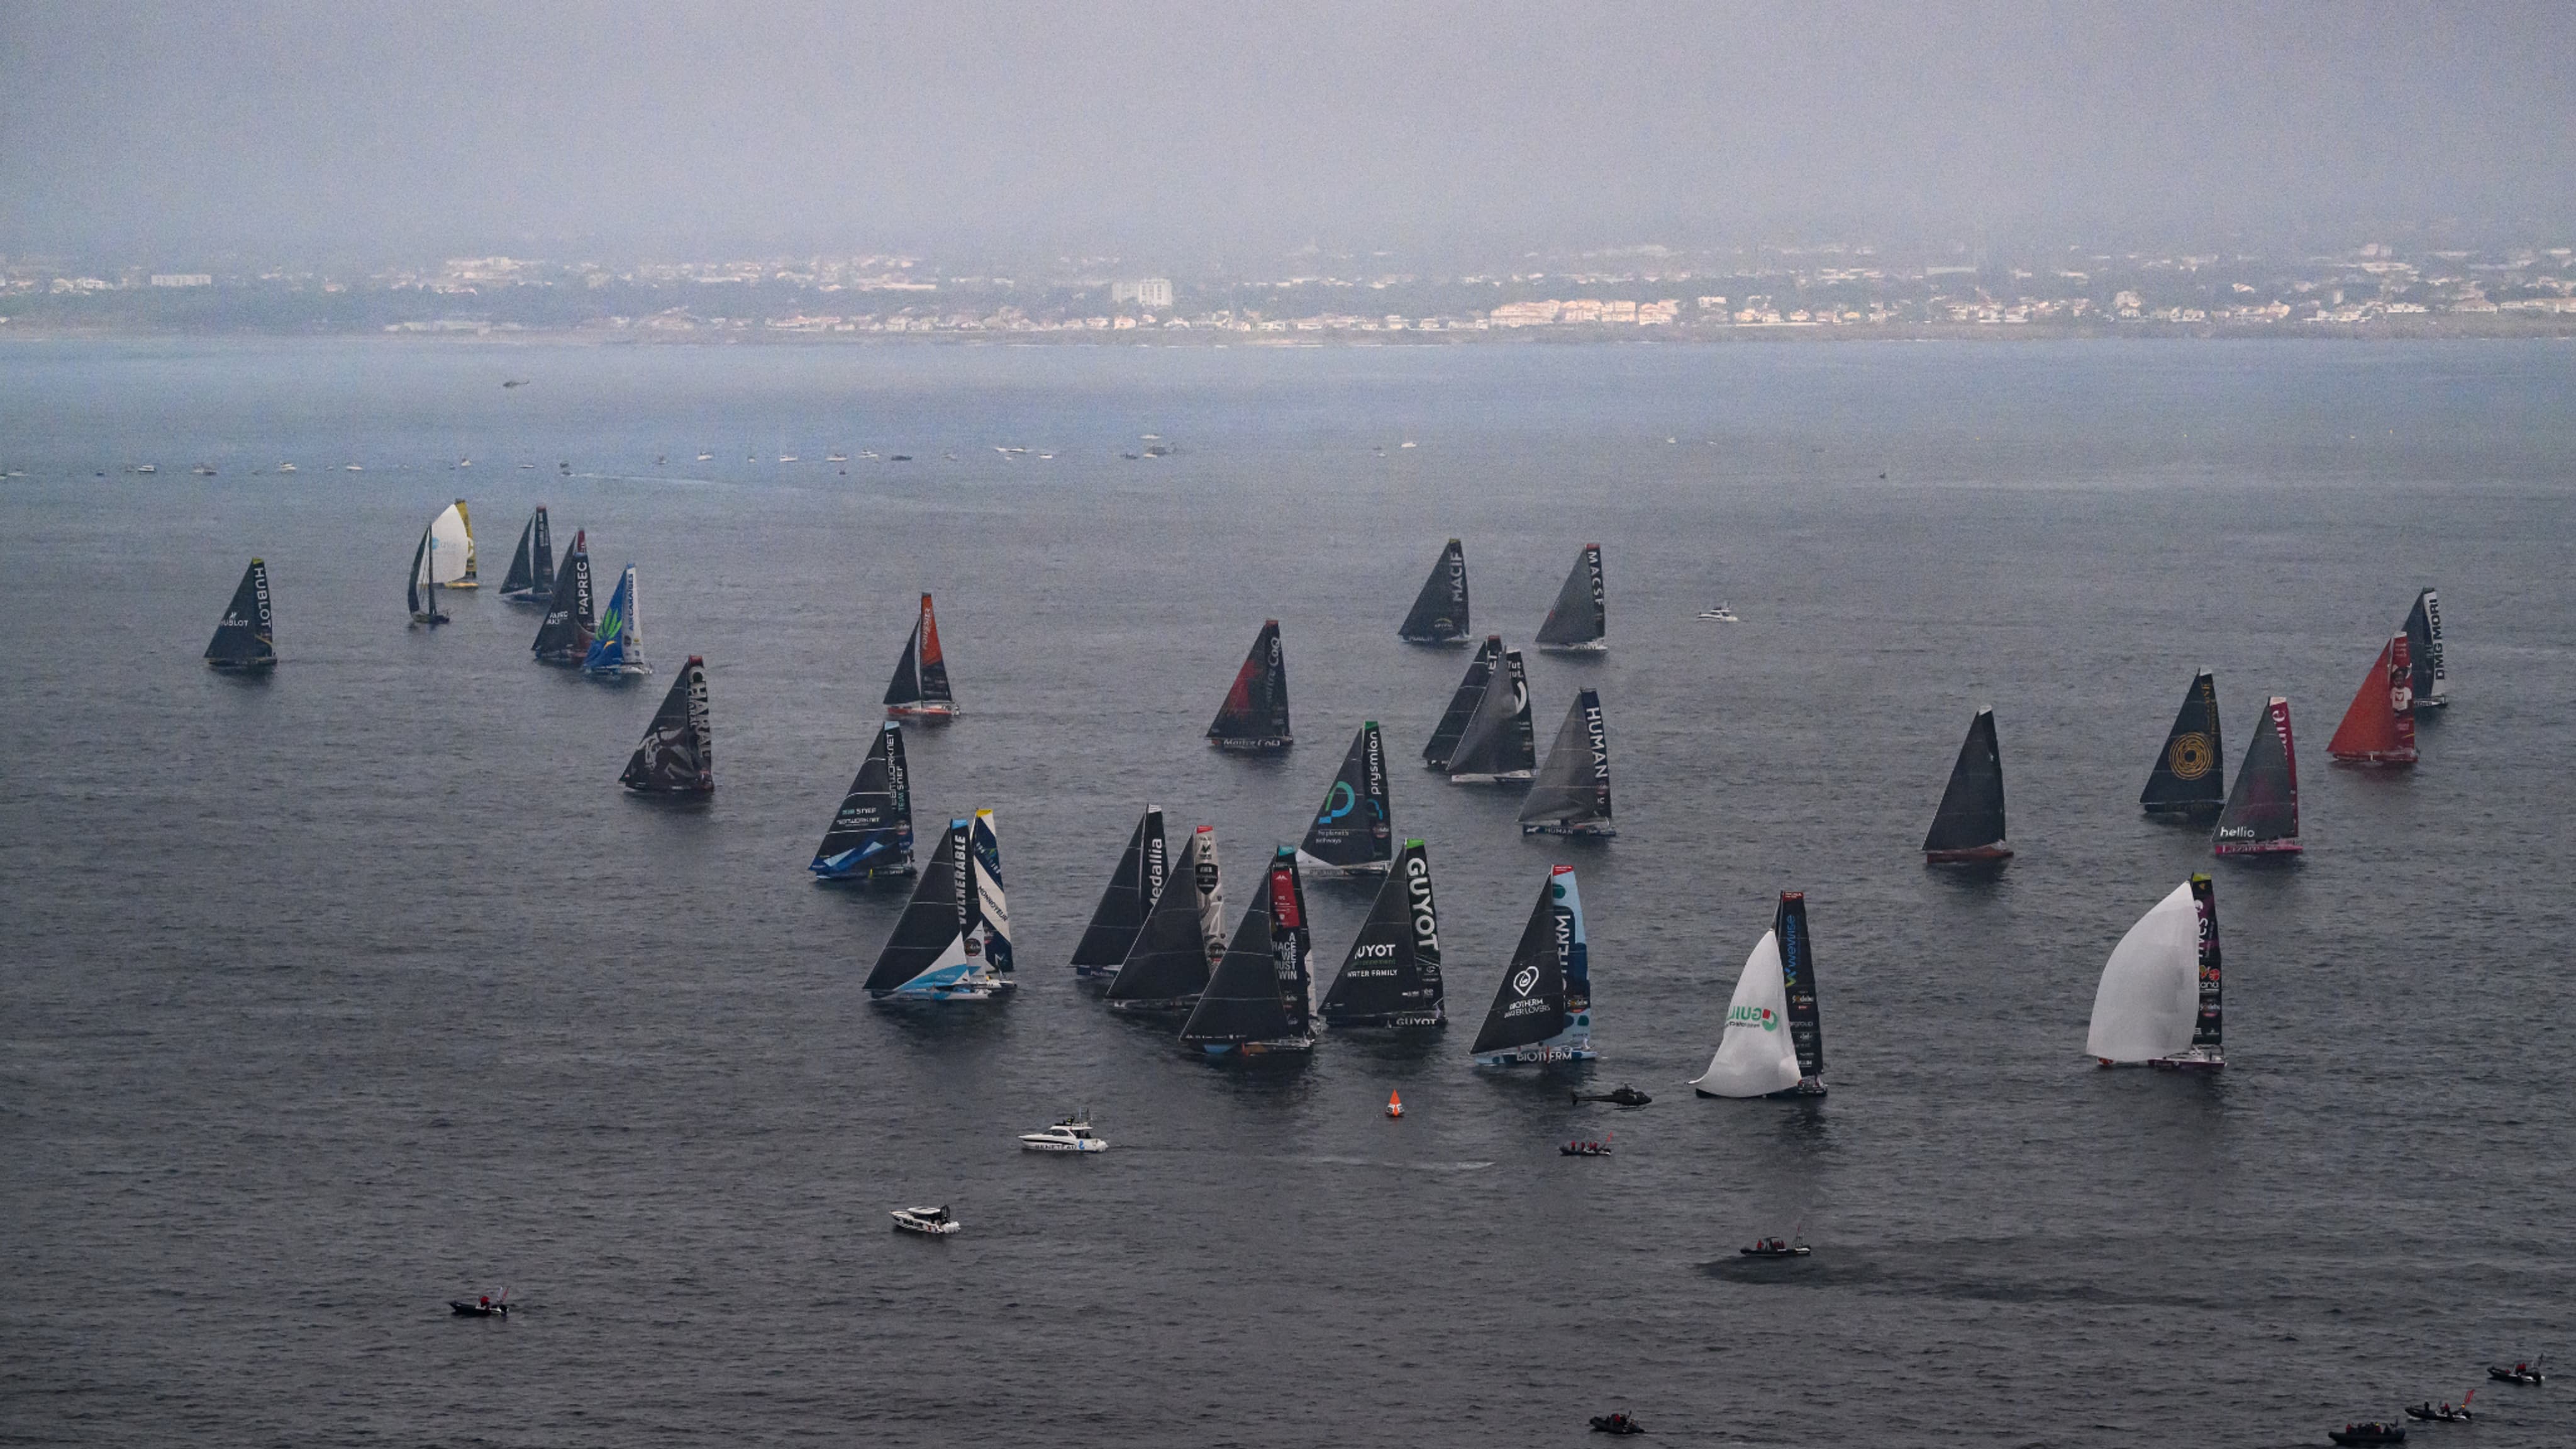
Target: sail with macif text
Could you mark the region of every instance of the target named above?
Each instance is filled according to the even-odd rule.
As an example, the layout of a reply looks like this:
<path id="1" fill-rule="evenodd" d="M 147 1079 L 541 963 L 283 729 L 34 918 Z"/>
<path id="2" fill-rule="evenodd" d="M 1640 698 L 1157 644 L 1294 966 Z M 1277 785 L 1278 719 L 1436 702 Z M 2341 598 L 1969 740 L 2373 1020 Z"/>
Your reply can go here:
<path id="1" fill-rule="evenodd" d="M 1493 672 L 1503 653 L 1500 635 L 1488 635 L 1477 650 L 1422 753 L 1425 765 L 1445 773 L 1459 741 L 1487 690 Z"/>
<path id="2" fill-rule="evenodd" d="M 878 1001 L 979 1001 L 992 999 L 1011 984 L 988 969 L 979 938 L 981 925 L 969 819 L 952 819 L 917 881 L 903 913 L 862 987 Z"/>
<path id="3" fill-rule="evenodd" d="M 547 507 L 541 503 L 535 509 L 522 531 L 501 588 L 501 597 L 514 602 L 548 602 L 553 594 L 555 568 Z"/>
<path id="4" fill-rule="evenodd" d="M 2014 854 L 2006 845 L 2005 798 L 1997 738 L 1991 708 L 1981 708 L 1973 719 L 1932 824 L 1922 847 L 1928 863 L 2002 861 Z"/>
<path id="5" fill-rule="evenodd" d="M 1553 651 L 1606 649 L 1606 610 L 1601 548 L 1598 543 L 1584 543 L 1576 560 L 1535 639 L 1540 648 Z"/>
<path id="6" fill-rule="evenodd" d="M 1368 721 L 1357 731 L 1322 804 L 1309 825 L 1299 851 L 1315 864 L 1353 872 L 1385 871 L 1393 857 L 1393 842 L 1382 736 L 1377 721 Z"/>
<path id="7" fill-rule="evenodd" d="M 2214 831 L 2213 852 L 2220 856 L 2301 853 L 2295 747 L 2287 699 L 2276 696 L 2267 701 L 2265 712 L 2242 761 L 2236 779 Z"/>
<path id="8" fill-rule="evenodd" d="M 556 576 L 556 584 L 549 610 L 530 648 L 539 663 L 561 666 L 576 666 L 585 660 L 594 637 L 596 622 L 590 565 L 586 545 L 586 532 L 579 531 Z"/>
<path id="9" fill-rule="evenodd" d="M 1587 943 L 1574 867 L 1555 864 L 1511 957 L 1471 1052 L 1479 1066 L 1540 1064 L 1593 1059 L 1597 1054 L 1592 1046 Z"/>
<path id="10" fill-rule="evenodd" d="M 1450 538 L 1399 629 L 1399 637 L 1407 642 L 1446 645 L 1466 642 L 1470 636 L 1468 583 L 1461 539 Z"/>
<path id="11" fill-rule="evenodd" d="M 1286 749 L 1293 746 L 1280 624 L 1274 619 L 1265 621 L 1207 733 L 1209 741 L 1221 749 L 1266 752 Z"/>
<path id="12" fill-rule="evenodd" d="M 621 783 L 631 790 L 649 794 L 702 795 L 713 793 L 712 745 L 706 674 L 702 657 L 690 656 L 678 675 L 621 776 Z"/>
<path id="13" fill-rule="evenodd" d="M 1587 688 L 1579 690 L 1517 816 L 1523 833 L 1602 838 L 1614 835 L 1606 726 L 1597 691 Z"/>
<path id="14" fill-rule="evenodd" d="M 1485 783 L 1530 779 L 1535 770 L 1536 760 L 1526 672 L 1519 650 L 1505 650 L 1447 765 L 1452 783 Z"/>
<path id="15" fill-rule="evenodd" d="M 2213 675 L 2205 668 L 2197 673 L 2176 716 L 2139 800 L 2143 809 L 2150 814 L 2203 815 L 2214 813 L 2224 804 L 2224 755 Z"/>
<path id="16" fill-rule="evenodd" d="M 1212 900 L 1216 911 L 1223 911 L 1213 860 L 1213 830 L 1201 826 L 1185 845 L 1171 877 L 1158 896 L 1108 988 L 1106 1001 L 1114 1009 L 1133 1012 L 1186 1011 L 1205 987 L 1212 966 L 1204 914 Z M 1218 955 L 1226 948 L 1220 936 Z"/>
<path id="17" fill-rule="evenodd" d="M 1442 1026 L 1445 1016 L 1436 905 L 1424 841 L 1408 840 L 1397 864 L 1382 885 L 1320 1008 L 1324 1021 L 1336 1028 Z"/>
<path id="18" fill-rule="evenodd" d="M 2403 627 L 2409 646 L 2413 708 L 2419 710 L 2444 708 L 2448 702 L 2447 671 L 2440 601 L 2434 588 L 2421 589 Z"/>
<path id="19" fill-rule="evenodd" d="M 585 673 L 594 677 L 618 679 L 651 673 L 644 658 L 636 568 L 631 564 L 624 569 L 598 624 L 581 666 Z"/>
<path id="20" fill-rule="evenodd" d="M 2408 766 L 2417 762 L 2416 734 L 2412 710 L 2412 672 L 2409 637 L 2403 631 L 2392 636 L 2374 661 L 2327 747 L 2330 758 L 2340 763 L 2377 766 Z"/>
<path id="21" fill-rule="evenodd" d="M 1149 804 L 1137 823 L 1072 957 L 1072 968 L 1081 976 L 1113 975 L 1124 962 L 1162 890 L 1168 870 L 1163 813 Z"/>
<path id="22" fill-rule="evenodd" d="M 885 720 L 816 850 L 809 869 L 819 880 L 867 880 L 906 877 L 915 874 L 913 827 L 907 763 L 900 723 Z"/>
<path id="23" fill-rule="evenodd" d="M 251 670 L 273 667 L 277 658 L 274 647 L 272 605 L 268 572 L 262 558 L 251 559 L 203 656 L 217 670 Z"/>
<path id="24" fill-rule="evenodd" d="M 941 720 L 958 714 L 945 664 L 930 593 L 920 595 L 919 612 L 883 701 L 888 716 Z"/>

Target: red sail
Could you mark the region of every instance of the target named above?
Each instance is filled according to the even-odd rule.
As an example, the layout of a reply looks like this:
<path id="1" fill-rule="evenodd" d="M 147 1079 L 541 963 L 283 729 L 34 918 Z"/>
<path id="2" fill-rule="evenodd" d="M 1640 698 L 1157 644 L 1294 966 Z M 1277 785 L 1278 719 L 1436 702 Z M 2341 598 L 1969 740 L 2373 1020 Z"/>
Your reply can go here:
<path id="1" fill-rule="evenodd" d="M 2411 765 L 2418 759 L 2411 708 L 2411 662 L 2407 637 L 2400 632 L 2382 649 L 2328 745 L 2329 755 L 2340 762 L 2373 765 Z"/>
<path id="2" fill-rule="evenodd" d="M 932 666 L 944 665 L 944 658 L 938 638 L 930 593 L 923 593 L 920 603 L 920 627 L 921 643 L 919 662 L 925 675 Z"/>

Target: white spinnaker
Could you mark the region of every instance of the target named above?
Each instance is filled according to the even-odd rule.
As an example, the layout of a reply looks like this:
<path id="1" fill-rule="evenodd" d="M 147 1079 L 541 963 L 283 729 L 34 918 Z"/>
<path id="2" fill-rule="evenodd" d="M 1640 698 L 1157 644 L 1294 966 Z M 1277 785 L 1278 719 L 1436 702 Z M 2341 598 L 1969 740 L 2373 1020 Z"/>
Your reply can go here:
<path id="1" fill-rule="evenodd" d="M 1776 933 L 1767 930 L 1748 957 L 1731 1000 L 1721 1040 L 1705 1074 L 1691 1083 L 1700 1092 L 1723 1097 L 1757 1097 L 1795 1087 L 1801 1076 L 1788 1024 L 1784 969 Z"/>
<path id="2" fill-rule="evenodd" d="M 431 533 L 436 546 L 433 550 L 434 578 L 442 585 L 451 584 L 465 577 L 469 558 L 470 540 L 465 519 L 459 508 L 452 503 L 434 519 L 431 525 Z"/>
<path id="3" fill-rule="evenodd" d="M 2086 1050 L 2095 1058 L 2115 1062 L 2139 1062 L 2178 1054 L 2190 1046 L 2197 1011 L 2198 909 L 2186 882 L 2145 913 L 2117 944 L 2103 969 L 2093 1009 Z"/>

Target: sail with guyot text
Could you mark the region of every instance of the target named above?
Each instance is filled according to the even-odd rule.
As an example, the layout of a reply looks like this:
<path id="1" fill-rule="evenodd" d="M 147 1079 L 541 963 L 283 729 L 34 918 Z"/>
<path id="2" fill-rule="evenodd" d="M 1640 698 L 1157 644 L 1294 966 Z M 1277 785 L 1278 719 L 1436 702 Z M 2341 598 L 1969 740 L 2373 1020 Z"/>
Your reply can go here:
<path id="1" fill-rule="evenodd" d="M 1444 1018 L 1444 995 L 1436 903 L 1424 841 L 1408 840 L 1394 868 L 1389 872 L 1321 1005 L 1321 1015 L 1334 1027 L 1433 1026 Z"/>
<path id="2" fill-rule="evenodd" d="M 1487 691 L 1493 673 L 1503 654 L 1501 636 L 1489 634 L 1478 648 L 1422 752 L 1425 763 L 1435 769 L 1446 771 L 1457 744 Z"/>
<path id="3" fill-rule="evenodd" d="M 1350 868 L 1384 865 L 1393 857 L 1393 841 L 1382 735 L 1376 721 L 1368 721 L 1357 731 L 1319 809 L 1310 822 L 1300 849 L 1307 855 L 1328 865 Z"/>
<path id="4" fill-rule="evenodd" d="M 1461 540 L 1452 537 L 1446 545 L 1399 629 L 1399 637 L 1408 642 L 1441 644 L 1462 642 L 1470 637 L 1468 584 Z"/>

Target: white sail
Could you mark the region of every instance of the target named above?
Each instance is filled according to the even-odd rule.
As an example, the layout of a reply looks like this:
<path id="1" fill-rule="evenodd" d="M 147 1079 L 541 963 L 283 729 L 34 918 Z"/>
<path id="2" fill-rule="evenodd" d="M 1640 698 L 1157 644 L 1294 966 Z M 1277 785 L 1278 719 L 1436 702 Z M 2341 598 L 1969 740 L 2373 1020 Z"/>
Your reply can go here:
<path id="1" fill-rule="evenodd" d="M 1703 1095 L 1741 1098 L 1762 1096 L 1796 1087 L 1802 1077 L 1788 1025 L 1784 968 L 1776 934 L 1767 930 L 1748 957 L 1732 997 L 1721 1040 L 1705 1074 L 1691 1083 Z"/>
<path id="2" fill-rule="evenodd" d="M 1206 944 L 1211 972 L 1221 960 L 1229 943 L 1224 921 L 1225 907 L 1221 877 L 1218 870 L 1216 836 L 1212 826 L 1201 826 L 1195 831 L 1200 847 L 1196 868 L 1199 879 L 1192 884 L 1199 892 L 1199 913 L 1202 939 Z"/>
<path id="3" fill-rule="evenodd" d="M 2114 948 L 2099 980 L 2086 1052 L 2108 1062 L 2143 1062 L 2179 1054 L 2191 1045 L 2197 1006 L 2199 912 L 2188 883 L 2179 886 L 2140 918 Z"/>
<path id="4" fill-rule="evenodd" d="M 432 552 L 434 561 L 433 574 L 438 583 L 447 586 L 467 577 L 471 562 L 471 542 L 464 515 L 459 505 L 451 504 L 434 519 L 430 527 L 436 546 Z"/>

